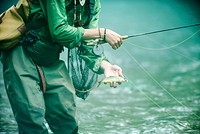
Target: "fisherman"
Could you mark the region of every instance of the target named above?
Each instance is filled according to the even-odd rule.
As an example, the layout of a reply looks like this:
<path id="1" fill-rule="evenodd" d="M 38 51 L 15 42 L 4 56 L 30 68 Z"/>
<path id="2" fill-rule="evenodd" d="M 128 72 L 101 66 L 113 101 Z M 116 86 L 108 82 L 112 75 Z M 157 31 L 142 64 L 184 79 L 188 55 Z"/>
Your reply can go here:
<path id="1" fill-rule="evenodd" d="M 29 0 L 30 8 L 30 15 L 27 24 L 28 32 L 22 39 L 18 46 L 10 50 L 2 52 L 2 59 L 4 80 L 6 89 L 11 106 L 13 110 L 14 116 L 18 125 L 19 134 L 44 134 L 49 132 L 45 124 L 45 119 L 54 134 L 74 134 L 78 133 L 78 126 L 76 118 L 76 113 L 75 90 L 69 76 L 68 70 L 64 62 L 59 59 L 59 55 L 62 51 L 64 47 L 71 49 L 76 47 L 80 47 L 80 42 L 98 39 L 108 43 L 113 49 L 118 49 L 122 44 L 122 40 L 127 36 L 122 36 L 112 30 L 103 28 L 98 28 L 99 13 L 101 8 L 99 0 Z M 103 53 L 99 55 L 92 52 L 94 47 L 84 45 L 85 52 L 83 57 L 90 69 L 96 73 L 100 74 L 104 73 L 104 77 L 115 76 L 123 77 L 122 70 L 119 66 L 111 64 L 107 59 Z M 110 86 L 115 88 L 117 83 L 112 82 Z"/>

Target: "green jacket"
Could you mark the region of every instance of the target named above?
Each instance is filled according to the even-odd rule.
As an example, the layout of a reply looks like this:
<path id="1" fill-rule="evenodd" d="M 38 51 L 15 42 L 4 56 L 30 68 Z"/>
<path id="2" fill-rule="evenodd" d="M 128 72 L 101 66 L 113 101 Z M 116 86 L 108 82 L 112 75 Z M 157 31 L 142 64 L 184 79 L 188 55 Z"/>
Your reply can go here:
<path id="1" fill-rule="evenodd" d="M 52 44 L 56 42 L 65 47 L 66 47 L 70 49 L 76 47 L 82 41 L 82 37 L 84 33 L 84 28 L 82 27 L 73 27 L 74 13 L 74 11 L 73 7 L 69 12 L 66 12 L 66 8 L 69 7 L 70 2 L 72 2 L 75 0 L 41 0 L 39 3 L 39 0 L 30 0 L 31 13 L 29 19 L 30 22 L 34 22 L 35 25 L 30 28 L 35 28 L 40 27 L 42 24 L 44 27 L 40 32 L 39 34 L 41 39 L 48 43 Z M 106 58 L 104 54 L 100 55 L 95 55 L 92 51 L 93 47 L 89 46 L 83 46 L 87 49 L 87 53 L 84 54 L 86 55 L 81 55 L 81 56 L 86 62 L 89 66 L 90 69 L 97 73 L 101 73 L 99 71 L 100 64 L 102 60 L 106 60 Z M 92 18 L 88 26 L 88 28 L 97 28 L 99 17 L 99 13 L 101 8 L 99 0 L 95 0 L 94 11 L 93 17 Z M 82 17 L 83 23 L 87 20 L 88 16 L 89 10 L 86 4 L 82 7 Z"/>

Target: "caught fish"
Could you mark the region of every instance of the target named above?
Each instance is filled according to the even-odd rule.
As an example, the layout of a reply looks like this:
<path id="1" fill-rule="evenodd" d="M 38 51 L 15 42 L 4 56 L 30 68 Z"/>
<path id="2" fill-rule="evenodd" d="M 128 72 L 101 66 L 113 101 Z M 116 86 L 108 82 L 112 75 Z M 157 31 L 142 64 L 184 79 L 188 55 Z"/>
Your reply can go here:
<path id="1" fill-rule="evenodd" d="M 122 77 L 116 76 L 109 76 L 111 77 L 107 77 L 103 79 L 100 83 L 104 83 L 105 84 L 115 82 L 119 84 L 120 84 L 127 81 L 128 80 Z"/>

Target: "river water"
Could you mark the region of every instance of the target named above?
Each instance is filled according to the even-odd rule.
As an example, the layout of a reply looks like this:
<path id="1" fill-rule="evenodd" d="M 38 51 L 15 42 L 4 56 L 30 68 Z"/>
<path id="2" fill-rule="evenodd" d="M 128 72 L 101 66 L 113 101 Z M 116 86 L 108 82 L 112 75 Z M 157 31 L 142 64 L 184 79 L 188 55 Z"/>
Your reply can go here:
<path id="1" fill-rule="evenodd" d="M 104 45 L 105 53 L 112 63 L 119 65 L 123 68 L 124 76 L 129 80 L 116 88 L 111 88 L 107 85 L 102 85 L 97 89 L 93 90 L 86 101 L 77 99 L 78 111 L 77 111 L 80 129 L 80 134 L 200 134 L 200 33 L 196 33 L 200 27 L 193 27 L 133 38 L 128 39 L 124 41 L 124 45 L 117 50 L 112 50 L 108 45 Z M 105 27 L 116 31 L 123 35 L 129 35 L 169 28 L 191 24 L 200 23 L 199 4 L 196 0 L 118 0 L 101 0 L 102 4 L 102 10 L 101 14 L 100 27 Z M 17 127 L 5 91 L 3 84 L 2 75 L 0 75 L 0 133 L 17 133 Z"/>

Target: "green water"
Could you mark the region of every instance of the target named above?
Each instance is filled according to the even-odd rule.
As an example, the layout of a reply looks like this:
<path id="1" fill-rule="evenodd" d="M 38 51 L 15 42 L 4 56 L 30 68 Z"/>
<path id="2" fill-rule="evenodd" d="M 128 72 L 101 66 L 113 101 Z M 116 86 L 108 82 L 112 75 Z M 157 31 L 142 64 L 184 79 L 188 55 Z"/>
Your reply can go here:
<path id="1" fill-rule="evenodd" d="M 99 89 L 92 91 L 88 99 L 84 101 L 77 99 L 78 103 L 78 109 L 77 111 L 80 129 L 80 134 L 200 134 L 200 33 L 198 33 L 188 40 L 183 41 L 200 29 L 199 27 L 188 28 L 129 39 L 124 41 L 124 46 L 115 51 L 105 44 L 105 53 L 112 63 L 120 65 L 123 69 L 124 74 L 128 81 L 116 88 L 111 88 L 107 85 L 101 85 Z M 102 10 L 101 14 L 100 27 L 104 27 L 112 29 L 120 33 L 129 35 L 186 25 L 200 22 L 200 4 L 194 0 L 106 0 L 102 0 Z M 0 110 L 0 132 L 6 132 L 17 133 L 17 128 L 3 85 L 2 76 L 0 76 Z"/>

